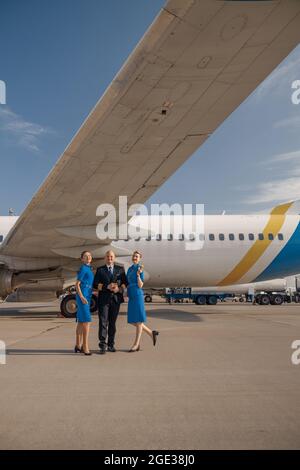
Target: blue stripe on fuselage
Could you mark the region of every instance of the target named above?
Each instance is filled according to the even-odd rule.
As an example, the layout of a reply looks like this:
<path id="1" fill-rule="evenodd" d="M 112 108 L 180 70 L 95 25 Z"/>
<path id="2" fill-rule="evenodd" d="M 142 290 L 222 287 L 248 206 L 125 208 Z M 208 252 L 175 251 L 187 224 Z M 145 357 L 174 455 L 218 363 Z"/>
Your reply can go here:
<path id="1" fill-rule="evenodd" d="M 287 276 L 300 273 L 300 223 L 298 223 L 297 227 L 292 235 L 286 244 L 279 253 L 270 264 L 259 276 L 255 278 L 252 282 L 262 281 L 266 280 L 271 279 L 281 278 Z"/>

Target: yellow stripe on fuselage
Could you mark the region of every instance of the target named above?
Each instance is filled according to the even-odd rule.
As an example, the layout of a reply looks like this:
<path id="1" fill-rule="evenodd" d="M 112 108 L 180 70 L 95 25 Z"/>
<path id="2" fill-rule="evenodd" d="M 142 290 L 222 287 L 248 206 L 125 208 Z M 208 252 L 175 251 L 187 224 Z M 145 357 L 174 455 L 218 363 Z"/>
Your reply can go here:
<path id="1" fill-rule="evenodd" d="M 240 280 L 258 260 L 272 242 L 268 237 L 268 234 L 271 233 L 276 236 L 284 223 L 287 211 L 293 203 L 288 203 L 276 206 L 271 212 L 270 217 L 263 231 L 264 239 L 262 240 L 256 240 L 248 251 L 241 260 L 225 278 L 217 284 L 219 285 L 228 285 L 233 284 Z"/>

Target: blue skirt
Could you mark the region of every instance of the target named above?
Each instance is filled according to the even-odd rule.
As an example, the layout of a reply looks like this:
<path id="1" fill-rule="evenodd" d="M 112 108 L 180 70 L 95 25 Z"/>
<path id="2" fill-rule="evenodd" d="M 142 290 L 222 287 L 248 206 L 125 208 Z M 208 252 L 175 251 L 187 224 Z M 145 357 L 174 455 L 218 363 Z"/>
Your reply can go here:
<path id="1" fill-rule="evenodd" d="M 135 323 L 146 322 L 147 318 L 146 313 L 144 306 L 144 296 L 142 290 L 134 287 L 130 288 L 128 285 L 128 295 L 129 299 L 128 304 L 128 310 L 127 314 L 128 318 L 128 323 Z"/>
<path id="2" fill-rule="evenodd" d="M 83 304 L 78 294 L 76 294 L 77 312 L 76 317 L 76 321 L 79 322 L 85 323 L 86 322 L 91 322 L 92 320 L 91 316 L 90 307 L 92 292 L 86 292 L 82 289 L 82 293 L 87 300 L 89 304 Z"/>

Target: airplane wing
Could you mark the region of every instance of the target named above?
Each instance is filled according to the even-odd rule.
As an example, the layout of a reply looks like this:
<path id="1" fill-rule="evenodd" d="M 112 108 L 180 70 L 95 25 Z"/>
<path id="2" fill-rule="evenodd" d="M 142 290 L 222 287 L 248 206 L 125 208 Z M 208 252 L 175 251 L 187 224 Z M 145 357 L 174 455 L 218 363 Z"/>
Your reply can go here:
<path id="1" fill-rule="evenodd" d="M 129 204 L 145 202 L 166 180 L 214 131 L 271 72 L 300 41 L 300 2 L 292 0 L 246 1 L 196 0 L 170 0 L 166 4 L 85 121 L 8 235 L 1 248 L 1 254 L 29 259 L 33 257 L 77 256 L 81 249 L 99 244 L 95 237 L 95 226 L 99 220 L 95 213 L 99 203 L 117 204 L 119 195 L 127 195 Z"/>

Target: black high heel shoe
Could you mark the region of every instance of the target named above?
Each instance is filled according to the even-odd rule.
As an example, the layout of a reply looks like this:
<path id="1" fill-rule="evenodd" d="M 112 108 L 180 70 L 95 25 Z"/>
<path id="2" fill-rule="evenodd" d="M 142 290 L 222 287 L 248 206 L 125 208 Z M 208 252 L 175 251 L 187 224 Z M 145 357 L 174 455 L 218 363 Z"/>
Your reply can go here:
<path id="1" fill-rule="evenodd" d="M 80 349 L 76 344 L 74 350 L 75 353 L 79 353 L 83 352 L 82 347 Z"/>
<path id="2" fill-rule="evenodd" d="M 131 348 L 128 352 L 136 352 L 140 351 L 140 346 L 137 346 L 139 347 L 135 349 Z"/>
<path id="3" fill-rule="evenodd" d="M 159 334 L 159 332 L 155 330 L 152 331 L 153 346 L 155 346 L 157 341 L 157 337 Z"/>
<path id="4" fill-rule="evenodd" d="M 81 351 L 84 355 L 89 356 L 93 355 L 92 354 L 92 352 L 85 352 L 82 348 L 82 351 Z"/>

